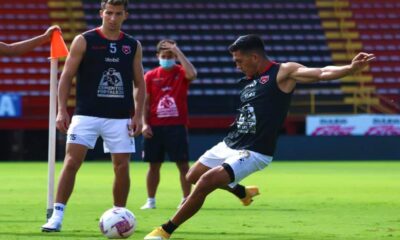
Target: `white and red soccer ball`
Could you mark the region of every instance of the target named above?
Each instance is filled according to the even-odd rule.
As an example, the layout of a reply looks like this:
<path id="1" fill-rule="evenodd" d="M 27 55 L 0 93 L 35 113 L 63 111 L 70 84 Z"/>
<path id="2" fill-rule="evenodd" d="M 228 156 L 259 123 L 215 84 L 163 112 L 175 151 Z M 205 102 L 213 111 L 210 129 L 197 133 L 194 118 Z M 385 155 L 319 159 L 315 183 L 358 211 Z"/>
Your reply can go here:
<path id="1" fill-rule="evenodd" d="M 104 236 L 110 239 L 116 239 L 127 238 L 133 234 L 135 230 L 136 226 L 136 219 L 133 213 L 127 209 L 123 208 L 115 207 L 104 212 L 99 221 L 99 226 L 101 231 Z"/>

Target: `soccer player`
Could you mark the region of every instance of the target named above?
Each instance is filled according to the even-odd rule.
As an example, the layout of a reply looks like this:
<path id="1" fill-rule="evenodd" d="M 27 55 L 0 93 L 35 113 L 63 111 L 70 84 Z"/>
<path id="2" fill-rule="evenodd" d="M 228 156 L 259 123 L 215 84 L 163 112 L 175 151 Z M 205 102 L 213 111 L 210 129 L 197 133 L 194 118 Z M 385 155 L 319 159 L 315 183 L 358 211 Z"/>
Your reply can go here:
<path id="1" fill-rule="evenodd" d="M 41 35 L 22 41 L 9 44 L 2 42 L 0 42 L 0 56 L 15 56 L 24 54 L 45 43 L 49 42 L 51 39 L 52 34 L 55 30 L 59 30 L 61 29 L 57 26 L 51 26 Z"/>
<path id="2" fill-rule="evenodd" d="M 187 94 L 189 85 L 196 77 L 197 73 L 195 68 L 173 40 L 166 39 L 160 41 L 157 45 L 157 56 L 160 66 L 153 69 L 145 74 L 146 90 L 145 106 L 143 130 L 144 142 L 144 161 L 149 162 L 149 169 L 147 175 L 147 187 L 148 199 L 141 209 L 152 209 L 156 208 L 156 201 L 155 197 L 157 188 L 160 180 L 160 169 L 163 162 L 165 153 L 168 153 L 169 160 L 175 162 L 180 172 L 180 179 L 183 196 L 181 203 L 185 201 L 186 197 L 190 194 L 191 184 L 187 181 L 185 177 L 189 169 L 188 143 L 187 128 L 188 119 Z M 181 64 L 176 64 L 177 59 Z"/>
<path id="3" fill-rule="evenodd" d="M 197 183 L 193 191 L 182 206 L 170 220 L 147 235 L 144 240 L 156 239 L 160 240 L 169 239 L 171 234 L 183 223 L 199 211 L 204 202 L 206 197 L 216 189 L 235 185 L 249 175 L 266 167 L 272 160 L 280 128 L 288 112 L 292 94 L 297 83 L 310 83 L 338 79 L 362 69 L 374 58 L 374 54 L 360 53 L 354 57 L 350 64 L 343 66 L 329 66 L 321 68 L 309 68 L 295 62 L 275 63 L 266 56 L 262 39 L 256 35 L 246 35 L 238 38 L 229 48 L 237 68 L 246 75 L 240 82 L 243 88 L 240 93 L 241 104 L 234 124 L 225 139 L 202 155 L 196 164 L 189 170 L 188 179 Z"/>
<path id="4" fill-rule="evenodd" d="M 129 164 L 131 153 L 135 151 L 135 146 L 133 136 L 138 136 L 142 129 L 142 119 L 145 91 L 145 85 L 143 77 L 142 50 L 140 43 L 132 37 L 120 31 L 121 26 L 128 15 L 127 10 L 128 0 L 102 0 L 100 14 L 102 21 L 101 26 L 76 36 L 73 42 L 62 73 L 59 86 L 58 111 L 56 122 L 57 128 L 62 132 L 67 132 L 67 143 L 64 164 L 59 181 L 53 215 L 46 224 L 42 225 L 42 230 L 48 232 L 60 231 L 66 204 L 73 190 L 76 174 L 85 158 L 88 149 L 94 148 L 97 137 L 102 136 L 104 143 L 104 151 L 111 153 L 115 177 L 113 188 L 114 207 L 125 207 L 130 187 Z M 77 76 L 76 108 L 70 125 L 70 119 L 67 109 L 67 102 L 72 80 L 75 75 Z"/>

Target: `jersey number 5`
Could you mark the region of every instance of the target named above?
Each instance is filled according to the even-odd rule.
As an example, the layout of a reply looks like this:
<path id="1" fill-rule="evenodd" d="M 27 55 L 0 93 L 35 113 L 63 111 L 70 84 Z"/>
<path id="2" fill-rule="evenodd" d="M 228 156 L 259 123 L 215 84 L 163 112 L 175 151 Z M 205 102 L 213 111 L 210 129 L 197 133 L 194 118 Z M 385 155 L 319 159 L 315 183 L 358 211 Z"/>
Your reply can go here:
<path id="1" fill-rule="evenodd" d="M 117 52 L 117 48 L 116 43 L 110 43 L 110 53 L 115 54 Z"/>

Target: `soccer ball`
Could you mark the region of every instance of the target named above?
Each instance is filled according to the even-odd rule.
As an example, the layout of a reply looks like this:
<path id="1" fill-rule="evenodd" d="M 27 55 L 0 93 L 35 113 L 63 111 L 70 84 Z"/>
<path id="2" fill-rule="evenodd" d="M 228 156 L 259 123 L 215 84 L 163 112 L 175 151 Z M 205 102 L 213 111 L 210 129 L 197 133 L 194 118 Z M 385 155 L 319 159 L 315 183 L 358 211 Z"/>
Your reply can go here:
<path id="1" fill-rule="evenodd" d="M 110 239 L 116 239 L 127 238 L 133 234 L 135 230 L 136 226 L 136 218 L 132 212 L 125 208 L 115 207 L 104 212 L 99 221 L 99 226 L 101 231 L 104 236 Z"/>

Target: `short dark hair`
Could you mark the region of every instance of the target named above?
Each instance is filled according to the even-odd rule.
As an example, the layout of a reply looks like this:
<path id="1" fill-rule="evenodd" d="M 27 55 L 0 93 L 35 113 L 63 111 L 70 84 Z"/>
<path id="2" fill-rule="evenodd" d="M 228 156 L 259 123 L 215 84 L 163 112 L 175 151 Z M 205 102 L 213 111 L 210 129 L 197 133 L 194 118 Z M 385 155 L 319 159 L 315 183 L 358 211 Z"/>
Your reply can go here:
<path id="1" fill-rule="evenodd" d="M 251 52 L 255 52 L 265 57 L 266 55 L 264 45 L 264 43 L 260 36 L 253 34 L 249 34 L 251 35 L 245 35 L 241 36 L 233 43 L 229 46 L 228 50 L 232 53 L 232 52 L 241 51 L 246 53 Z"/>
<path id="2" fill-rule="evenodd" d="M 159 54 L 162 50 L 166 50 L 162 48 L 161 45 L 166 42 L 173 44 L 177 44 L 175 43 L 177 42 L 171 39 L 164 39 L 160 41 L 159 41 L 156 47 L 157 54 L 158 52 Z"/>
<path id="3" fill-rule="evenodd" d="M 123 5 L 125 10 L 129 9 L 128 8 L 129 0 L 101 0 L 101 9 L 105 9 L 105 5 L 108 4 L 116 6 L 121 5 Z"/>

